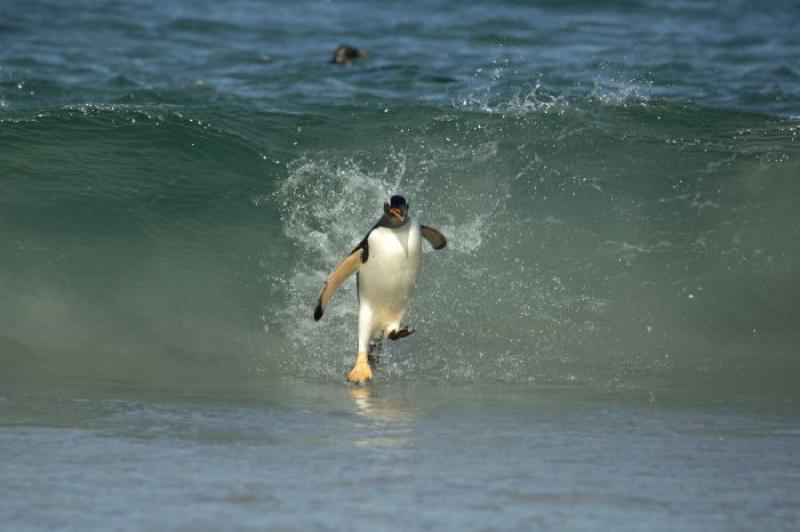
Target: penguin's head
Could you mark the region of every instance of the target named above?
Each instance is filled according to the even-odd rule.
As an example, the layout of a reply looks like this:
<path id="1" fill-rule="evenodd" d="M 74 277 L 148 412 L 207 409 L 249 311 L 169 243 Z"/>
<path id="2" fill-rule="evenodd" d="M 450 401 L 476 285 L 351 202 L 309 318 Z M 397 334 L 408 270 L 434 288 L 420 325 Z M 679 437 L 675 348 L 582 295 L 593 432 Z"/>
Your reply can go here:
<path id="1" fill-rule="evenodd" d="M 369 53 L 368 50 L 362 49 L 358 49 L 348 45 L 342 44 L 337 47 L 330 63 L 339 64 L 346 64 L 350 62 L 350 60 L 362 57 L 368 57 Z"/>
<path id="2" fill-rule="evenodd" d="M 384 203 L 384 218 L 388 224 L 393 227 L 398 227 L 406 223 L 408 219 L 409 204 L 403 196 L 399 195 L 393 195 L 388 202 Z"/>

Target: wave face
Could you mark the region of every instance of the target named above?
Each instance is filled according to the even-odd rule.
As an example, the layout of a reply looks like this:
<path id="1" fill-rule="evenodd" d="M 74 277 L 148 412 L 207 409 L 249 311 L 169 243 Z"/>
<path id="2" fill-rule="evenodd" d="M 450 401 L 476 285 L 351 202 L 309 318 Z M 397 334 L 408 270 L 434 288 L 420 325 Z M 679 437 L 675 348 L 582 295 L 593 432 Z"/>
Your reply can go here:
<path id="1" fill-rule="evenodd" d="M 415 15 L 397 6 L 363 10 L 369 27 L 356 43 L 371 49 L 372 58 L 340 69 L 325 63 L 330 43 L 345 39 L 339 28 L 364 5 L 351 1 L 302 19 L 289 7 L 266 14 L 259 4 L 243 1 L 231 9 L 165 6 L 131 18 L 123 5 L 74 12 L 54 5 L 13 12 L 5 29 L 15 44 L 0 53 L 0 352 L 3 367 L 38 371 L 95 372 L 115 376 L 180 369 L 203 379 L 219 368 L 280 377 L 325 381 L 341 380 L 355 355 L 357 306 L 354 283 L 346 283 L 319 324 L 312 317 L 316 296 L 328 270 L 371 228 L 387 195 L 401 192 L 410 199 L 413 217 L 446 233 L 450 246 L 441 252 L 425 249 L 422 275 L 408 318 L 418 333 L 386 348 L 379 378 L 389 381 L 576 383 L 609 390 L 665 385 L 700 389 L 714 385 L 735 391 L 793 390 L 800 363 L 800 276 L 800 124 L 792 115 L 797 99 L 794 70 L 781 66 L 797 46 L 788 35 L 799 13 L 754 15 L 775 22 L 772 40 L 732 19 L 729 4 L 675 7 L 663 13 L 662 44 L 651 43 L 644 28 L 621 35 L 613 29 L 649 17 L 660 9 L 647 2 L 533 7 L 499 4 L 488 21 L 480 4 L 443 7 L 421 2 Z M 88 46 L 73 24 L 78 17 L 89 27 L 106 29 L 113 55 Z M 715 33 L 685 25 L 699 10 L 722 27 Z M 715 73 L 706 65 L 709 42 L 720 52 Z M 438 34 L 422 22 L 436 19 L 450 21 Z M 386 38 L 402 33 L 402 47 Z"/>

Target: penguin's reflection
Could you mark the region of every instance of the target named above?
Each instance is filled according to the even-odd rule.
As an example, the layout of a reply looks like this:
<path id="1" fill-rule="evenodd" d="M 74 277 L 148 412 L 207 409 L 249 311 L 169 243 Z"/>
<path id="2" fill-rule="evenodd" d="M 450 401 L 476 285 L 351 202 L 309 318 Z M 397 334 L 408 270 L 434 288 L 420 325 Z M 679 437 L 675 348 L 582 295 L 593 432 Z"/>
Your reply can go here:
<path id="1" fill-rule="evenodd" d="M 356 412 L 361 415 L 377 421 L 386 421 L 407 422 L 411 421 L 414 417 L 406 400 L 400 397 L 382 394 L 372 386 L 349 386 L 348 390 L 356 408 Z"/>
<path id="2" fill-rule="evenodd" d="M 358 415 L 368 420 L 363 437 L 353 441 L 356 446 L 407 446 L 413 443 L 411 434 L 414 417 L 409 406 L 406 401 L 399 397 L 383 396 L 370 386 L 352 386 L 348 389 Z"/>

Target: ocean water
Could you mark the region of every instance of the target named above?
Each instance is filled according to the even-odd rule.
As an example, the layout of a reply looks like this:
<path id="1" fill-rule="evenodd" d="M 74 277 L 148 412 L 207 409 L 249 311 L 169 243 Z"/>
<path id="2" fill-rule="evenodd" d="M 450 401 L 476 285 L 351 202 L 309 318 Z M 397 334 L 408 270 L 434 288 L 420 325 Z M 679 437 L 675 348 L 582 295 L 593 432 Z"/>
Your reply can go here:
<path id="1" fill-rule="evenodd" d="M 800 137 L 800 5 L 795 2 L 517 1 L 171 1 L 7 0 L 0 5 L 0 527 L 10 530 L 427 529 L 508 530 L 796 530 L 800 523 Z M 422 275 L 407 318 L 417 333 L 386 348 L 371 385 L 351 388 L 344 379 L 355 358 L 357 307 L 355 283 L 345 283 L 320 322 L 312 320 L 316 297 L 327 272 L 369 230 L 392 192 L 407 195 L 412 215 L 449 237 L 445 251 L 424 250 Z M 328 62 L 341 42 L 368 49 L 370 56 L 342 66 Z"/>

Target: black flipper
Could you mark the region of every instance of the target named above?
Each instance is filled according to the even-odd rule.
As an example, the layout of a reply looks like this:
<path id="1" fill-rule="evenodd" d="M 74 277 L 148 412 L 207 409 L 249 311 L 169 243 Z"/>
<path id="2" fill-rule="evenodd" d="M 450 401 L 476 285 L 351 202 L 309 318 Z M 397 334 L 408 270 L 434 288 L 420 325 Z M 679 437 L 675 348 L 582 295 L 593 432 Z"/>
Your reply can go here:
<path id="1" fill-rule="evenodd" d="M 447 241 L 445 237 L 442 233 L 435 229 L 421 224 L 420 228 L 422 236 L 430 243 L 435 250 L 439 250 L 447 246 Z"/>

